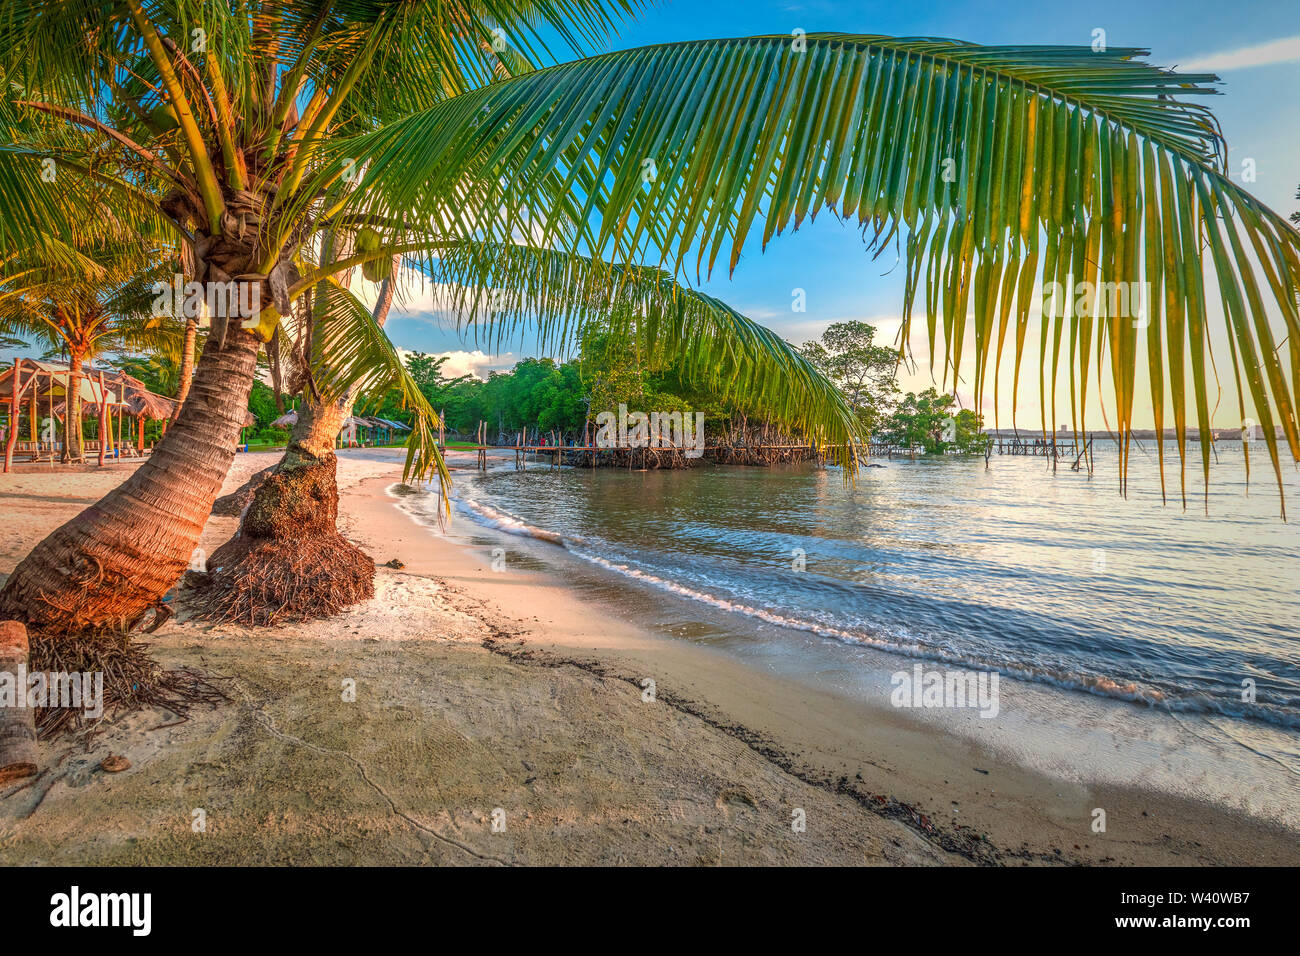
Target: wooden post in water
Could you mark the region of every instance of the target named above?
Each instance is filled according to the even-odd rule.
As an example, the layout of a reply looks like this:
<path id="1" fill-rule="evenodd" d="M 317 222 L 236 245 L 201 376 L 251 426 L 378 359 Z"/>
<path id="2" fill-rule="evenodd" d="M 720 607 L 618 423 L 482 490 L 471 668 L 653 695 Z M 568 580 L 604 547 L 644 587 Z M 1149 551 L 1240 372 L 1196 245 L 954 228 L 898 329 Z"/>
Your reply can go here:
<path id="1" fill-rule="evenodd" d="M 38 768 L 38 758 L 34 709 L 26 706 L 0 706 L 0 785 L 35 774 Z M 13 676 L 16 682 L 18 673 L 26 671 L 29 654 L 28 636 L 24 625 L 16 621 L 0 621 L 0 670 Z M 15 686 L 15 694 L 26 695 L 25 681 L 22 686 Z"/>

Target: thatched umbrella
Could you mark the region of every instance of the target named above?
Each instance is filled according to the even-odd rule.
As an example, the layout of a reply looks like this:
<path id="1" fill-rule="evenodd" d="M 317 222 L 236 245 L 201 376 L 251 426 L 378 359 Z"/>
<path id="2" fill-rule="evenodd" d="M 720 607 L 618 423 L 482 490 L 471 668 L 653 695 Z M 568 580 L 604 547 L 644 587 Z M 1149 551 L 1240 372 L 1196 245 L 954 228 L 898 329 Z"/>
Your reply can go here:
<path id="1" fill-rule="evenodd" d="M 270 423 L 271 427 L 283 427 L 290 428 L 298 422 L 298 414 L 296 410 L 291 410 L 280 416 Z"/>
<path id="2" fill-rule="evenodd" d="M 138 451 L 143 451 L 145 441 L 144 432 L 146 421 L 151 420 L 163 422 L 163 433 L 177 408 L 177 402 L 170 398 L 151 392 L 143 382 L 123 372 L 105 373 L 106 382 L 111 381 L 128 411 L 137 421 L 137 431 Z"/>

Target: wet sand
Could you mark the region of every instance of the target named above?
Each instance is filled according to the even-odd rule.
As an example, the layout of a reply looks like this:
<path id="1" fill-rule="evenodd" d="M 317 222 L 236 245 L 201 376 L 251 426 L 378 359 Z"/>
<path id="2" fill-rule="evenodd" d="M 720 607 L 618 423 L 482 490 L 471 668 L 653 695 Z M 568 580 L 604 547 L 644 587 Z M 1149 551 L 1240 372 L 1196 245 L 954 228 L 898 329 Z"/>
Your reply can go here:
<path id="1" fill-rule="evenodd" d="M 45 743 L 41 777 L 0 792 L 0 863 L 348 863 L 919 864 L 1294 864 L 1300 860 L 1295 832 L 1235 811 L 1156 792 L 1070 782 L 1037 773 L 892 711 L 758 671 L 722 651 L 658 635 L 582 599 L 553 576 L 517 562 L 495 573 L 488 551 L 455 543 L 406 517 L 386 491 L 400 476 L 400 450 L 345 452 L 340 458 L 340 529 L 379 563 L 374 599 L 332 620 L 261 630 L 201 626 L 180 615 L 150 638 L 161 661 L 198 667 L 219 680 L 231 701 L 178 724 L 164 711 L 113 718 L 87 736 Z M 0 511 L 8 516 L 0 573 L 8 573 L 39 538 L 123 479 L 130 465 L 99 471 L 0 477 Z M 274 459 L 270 454 L 239 455 L 225 491 Z M 237 521 L 213 517 L 200 544 L 210 553 L 230 536 Z M 132 768 L 110 776 L 97 767 L 108 752 L 127 755 Z M 1107 833 L 1092 833 L 1092 810 L 1107 809 Z M 452 464 L 471 465 L 469 453 L 451 453 Z"/>

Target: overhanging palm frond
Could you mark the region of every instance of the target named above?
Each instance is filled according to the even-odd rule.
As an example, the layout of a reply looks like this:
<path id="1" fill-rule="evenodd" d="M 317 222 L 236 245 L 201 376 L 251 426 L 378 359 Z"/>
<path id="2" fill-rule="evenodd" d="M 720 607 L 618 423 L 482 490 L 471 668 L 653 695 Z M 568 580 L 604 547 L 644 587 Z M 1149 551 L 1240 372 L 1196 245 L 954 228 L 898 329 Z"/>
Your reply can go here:
<path id="1" fill-rule="evenodd" d="M 20 287 L 25 280 L 49 269 L 57 270 L 66 277 L 78 281 L 97 281 L 103 277 L 103 267 L 72 245 L 47 234 L 39 233 L 19 251 L 0 253 L 0 298 Z"/>
<path id="2" fill-rule="evenodd" d="M 0 256 L 35 245 L 45 247 L 46 255 L 59 256 L 59 244 L 76 245 L 103 238 L 123 239 L 140 230 L 154 236 L 171 225 L 157 210 L 157 200 L 132 177 L 113 176 L 96 149 L 96 132 L 65 121 L 65 116 L 37 111 L 27 102 L 24 87 L 12 80 L 0 63 Z M 69 115 L 85 117 L 81 109 L 66 109 Z M 64 263 L 75 268 L 75 259 Z"/>
<path id="3" fill-rule="evenodd" d="M 154 314 L 154 282 L 170 283 L 170 268 L 165 257 L 167 251 L 137 235 L 132 242 L 88 238 L 78 246 L 71 246 L 49 237 L 0 263 L 0 331 L 31 335 L 89 359 L 108 350 L 126 350 L 179 356 L 184 323 L 167 314 Z"/>
<path id="4" fill-rule="evenodd" d="M 561 353 L 573 345 L 590 326 L 611 332 L 616 342 L 651 366 L 676 366 L 692 384 L 707 388 L 717 397 L 816 440 L 851 475 L 856 467 L 855 447 L 862 441 L 858 422 L 842 393 L 787 342 L 716 298 L 680 285 L 667 271 L 649 266 L 615 266 L 600 260 L 522 245 L 465 241 L 442 251 L 437 276 L 449 284 L 449 306 L 461 325 L 490 338 L 492 351 L 500 351 L 506 338 L 533 333 L 543 353 Z"/>
<path id="5" fill-rule="evenodd" d="M 414 414 L 403 476 L 404 480 L 438 480 L 444 504 L 449 507 L 450 476 L 437 445 L 436 432 L 438 417 L 404 365 L 398 352 L 366 307 L 348 290 L 333 282 L 315 285 L 313 308 L 314 317 L 311 350 L 312 379 L 323 401 L 336 400 L 350 392 L 361 394 L 381 394 L 388 390 L 396 390 L 404 403 Z"/>
<path id="6" fill-rule="evenodd" d="M 825 207 L 864 223 L 878 246 L 903 237 L 907 264 L 903 341 L 908 340 L 913 302 L 922 297 L 932 353 L 944 352 L 944 375 L 957 379 L 966 345 L 973 345 L 977 402 L 1007 348 L 1015 356 L 1017 385 L 1031 312 L 1042 322 L 1038 356 L 1043 393 L 1054 392 L 1062 351 L 1069 370 L 1071 418 L 1081 428 L 1090 373 L 1107 367 L 1123 436 L 1130 431 L 1135 398 L 1134 374 L 1144 339 L 1157 428 L 1170 401 L 1182 459 L 1186 457 L 1187 407 L 1194 404 L 1207 483 L 1210 463 L 1209 318 L 1203 256 L 1222 293 L 1224 328 L 1238 358 L 1238 390 L 1254 404 L 1281 487 L 1276 427 L 1300 459 L 1293 391 L 1300 380 L 1300 323 L 1294 297 L 1300 282 L 1300 238 L 1282 218 L 1230 181 L 1218 164 L 1224 149 L 1212 113 L 1187 99 L 1214 92 L 1209 74 L 1179 75 L 1136 60 L 1147 51 L 1132 48 L 984 47 L 947 40 L 814 35 L 692 42 L 621 51 L 537 71 L 462 95 L 337 147 L 338 154 L 369 165 L 368 189 L 353 201 L 354 208 L 444 217 L 447 196 L 490 197 L 477 209 L 463 207 L 459 219 L 495 225 L 503 209 L 509 228 L 541 244 L 629 263 L 645 252 L 679 273 L 693 256 L 696 268 L 710 271 L 725 249 L 732 270 L 761 219 L 763 243 Z M 1040 299 L 1037 289 L 1055 284 L 1099 290 L 1137 289 L 1143 312 L 1118 308 L 1106 294 L 1087 297 L 1067 312 L 1065 294 Z M 577 250 L 584 226 L 595 225 L 594 245 Z M 1277 353 L 1282 335 L 1290 336 L 1289 369 Z M 558 185 L 573 198 L 552 209 Z"/>
<path id="7" fill-rule="evenodd" d="M 85 207 L 66 191 L 61 192 L 40 178 L 55 169 L 54 160 L 14 148 L 6 142 L 8 135 L 0 120 L 0 259 L 36 244 L 49 244 L 51 254 L 57 254 L 63 243 L 71 241 L 85 212 Z M 64 264 L 74 266 L 75 260 L 69 259 Z"/>
<path id="8" fill-rule="evenodd" d="M 16 292 L 7 296 L 0 294 L 0 334 L 31 339 L 53 349 L 57 349 L 63 344 L 58 332 L 57 324 L 40 306 L 25 295 Z"/>
<path id="9" fill-rule="evenodd" d="M 170 316 L 158 317 L 135 313 L 119 317 L 112 325 L 104 347 L 119 352 L 157 356 L 171 361 L 179 365 L 182 357 L 185 335 L 185 322 Z"/>

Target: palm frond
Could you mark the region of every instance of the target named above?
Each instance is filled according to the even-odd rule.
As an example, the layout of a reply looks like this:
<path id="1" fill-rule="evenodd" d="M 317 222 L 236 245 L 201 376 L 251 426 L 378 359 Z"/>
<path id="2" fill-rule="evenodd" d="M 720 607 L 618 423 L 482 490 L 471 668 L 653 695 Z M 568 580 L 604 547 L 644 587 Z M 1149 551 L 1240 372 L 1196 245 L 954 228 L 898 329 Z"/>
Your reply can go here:
<path id="1" fill-rule="evenodd" d="M 959 381 L 963 352 L 972 345 L 977 404 L 1006 351 L 1014 357 L 1017 389 L 1031 312 L 1041 320 L 1038 360 L 1044 393 L 1053 392 L 1063 351 L 1071 388 L 1071 420 L 1082 429 L 1090 373 L 1113 394 L 1123 436 L 1132 428 L 1135 369 L 1143 347 L 1152 370 L 1150 398 L 1160 427 L 1168 401 L 1185 457 L 1188 406 L 1194 406 L 1207 484 L 1211 453 L 1206 265 L 1221 289 L 1224 327 L 1240 359 L 1239 390 L 1255 407 L 1281 488 L 1276 427 L 1300 460 L 1295 408 L 1300 330 L 1294 292 L 1300 285 L 1300 236 L 1281 218 L 1228 178 L 1221 165 L 1225 149 L 1212 112 L 1192 99 L 1214 93 L 1212 74 L 1177 74 L 1140 61 L 1140 48 L 986 47 L 946 40 L 812 34 L 681 43 L 621 51 L 536 71 L 469 92 L 339 146 L 338 152 L 369 164 L 368 189 L 352 203 L 360 211 L 446 218 L 448 197 L 457 197 L 457 226 L 525 236 L 537 244 L 629 263 L 647 255 L 677 274 L 690 265 L 707 273 L 723 255 L 733 271 L 749 236 L 761 227 L 762 243 L 826 209 L 861 222 L 878 249 L 897 239 L 905 249 L 904 343 L 917 299 L 923 305 L 932 354 L 943 355 L 943 378 Z M 1143 314 L 1117 307 L 1104 290 L 1136 290 Z M 1067 311 L 1079 282 L 1103 291 Z M 1274 345 L 1285 335 L 1291 343 L 1289 369 Z M 1039 290 L 1068 286 L 1070 295 L 1040 295 Z"/>
<path id="2" fill-rule="evenodd" d="M 155 315 L 153 285 L 160 280 L 170 285 L 171 267 L 165 259 L 166 250 L 135 236 L 131 242 L 90 237 L 75 247 L 47 237 L 0 263 L 0 331 L 32 335 L 60 347 L 76 348 L 88 357 L 111 349 L 179 355 L 185 322 L 170 315 Z"/>
<path id="3" fill-rule="evenodd" d="M 489 338 L 491 351 L 502 351 L 506 340 L 516 334 L 534 339 L 545 354 L 562 354 L 594 326 L 611 334 L 610 340 L 651 367 L 677 367 L 689 382 L 708 390 L 718 398 L 813 439 L 851 475 L 856 469 L 856 448 L 862 440 L 858 421 L 841 392 L 790 344 L 717 298 L 680 285 L 667 271 L 647 266 L 616 266 L 600 260 L 522 245 L 465 241 L 441 252 L 437 278 L 448 284 L 448 305 L 462 327 Z"/>
<path id="4" fill-rule="evenodd" d="M 322 401 L 337 400 L 347 394 L 379 394 L 394 389 L 414 415 L 404 470 L 404 480 L 427 481 L 437 477 L 445 506 L 449 506 L 450 477 L 437 443 L 436 432 L 438 417 L 402 362 L 401 356 L 365 306 L 347 289 L 332 281 L 314 286 L 311 362 L 312 379 Z"/>

